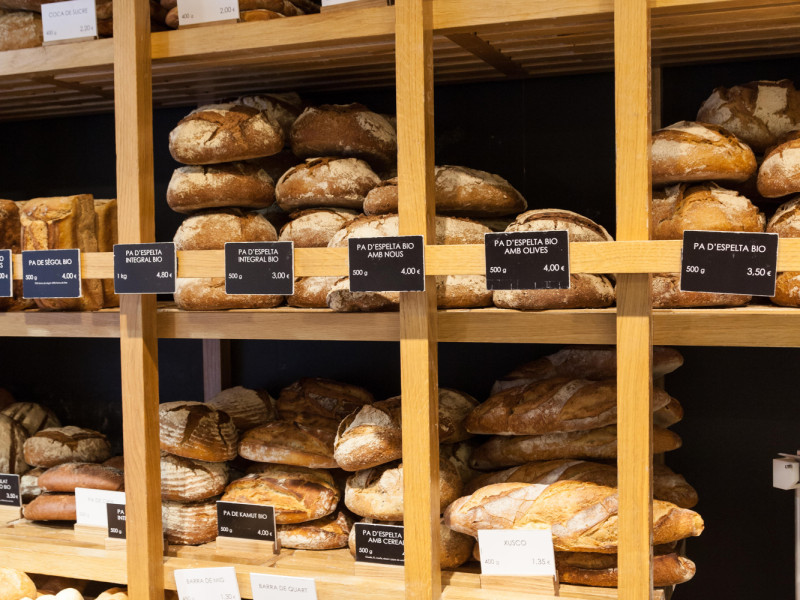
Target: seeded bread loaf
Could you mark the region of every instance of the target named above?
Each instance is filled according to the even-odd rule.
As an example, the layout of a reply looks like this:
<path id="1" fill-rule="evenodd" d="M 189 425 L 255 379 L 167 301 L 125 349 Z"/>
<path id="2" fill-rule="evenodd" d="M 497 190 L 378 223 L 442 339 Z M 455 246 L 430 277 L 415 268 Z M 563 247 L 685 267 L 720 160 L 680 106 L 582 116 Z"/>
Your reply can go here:
<path id="1" fill-rule="evenodd" d="M 585 566 L 580 563 L 580 558 L 576 562 L 573 557 L 594 553 L 586 553 L 556 552 L 556 563 L 559 581 L 562 583 L 602 587 L 617 587 L 619 582 L 616 554 L 596 555 L 612 558 L 614 564 L 607 566 Z M 658 587 L 667 587 L 684 583 L 692 579 L 696 571 L 695 564 L 690 560 L 673 552 L 665 554 L 658 554 L 653 556 L 653 586 Z"/>
<path id="2" fill-rule="evenodd" d="M 203 544 L 213 541 L 217 536 L 217 515 L 216 498 L 197 502 L 180 502 L 162 501 L 162 524 L 167 542 L 171 544 L 184 545 L 196 545 Z"/>
<path id="3" fill-rule="evenodd" d="M 239 444 L 239 454 L 248 460 L 314 468 L 336 468 L 337 464 L 333 457 L 333 432 L 312 428 L 286 421 L 275 421 L 252 429 L 244 433 Z"/>
<path id="4" fill-rule="evenodd" d="M 74 493 L 76 487 L 95 489 L 101 490 L 120 491 L 124 490 L 124 473 L 116 468 L 93 463 L 86 463 L 72 462 L 59 465 L 49 469 L 38 478 L 38 486 L 48 492 L 61 492 Z"/>
<path id="5" fill-rule="evenodd" d="M 190 213 L 201 210 L 234 207 L 256 209 L 268 207 L 274 202 L 275 196 L 274 182 L 267 172 L 251 163 L 243 162 L 233 162 L 214 165 L 198 165 L 181 167 L 175 170 L 168 185 L 166 199 L 171 209 L 180 213 Z"/>
<path id="6" fill-rule="evenodd" d="M 203 500 L 222 494 L 228 482 L 229 469 L 226 463 L 195 460 L 161 452 L 161 500 L 188 502 Z"/>
<path id="7" fill-rule="evenodd" d="M 56 428 L 47 428 L 40 431 L 25 441 L 24 450 L 25 462 L 32 466 L 48 468 L 71 462 L 87 462 L 100 463 L 108 459 L 111 455 L 111 446 L 104 435 L 95 431 L 72 426 Z"/>
<path id="8" fill-rule="evenodd" d="M 2 414 L 6 415 L 14 419 L 24 427 L 29 435 L 33 435 L 45 428 L 61 427 L 61 424 L 53 411 L 37 403 L 25 402 L 16 402 L 7 407 L 2 410 Z"/>
<path id="9" fill-rule="evenodd" d="M 24 456 L 24 445 L 28 438 L 28 434 L 26 430 L 22 425 L 12 418 L 4 414 L 0 414 L 0 473 L 17 474 L 25 473 L 29 468 Z"/>
<path id="10" fill-rule="evenodd" d="M 215 408 L 228 414 L 238 430 L 243 431 L 259 426 L 275 419 L 274 401 L 265 390 L 253 390 L 239 386 L 223 390 L 211 399 L 207 403 Z"/>
<path id="11" fill-rule="evenodd" d="M 208 404 L 197 402 L 176 401 L 161 404 L 159 408 L 160 432 L 160 446 L 163 451 L 183 457 L 210 462 L 224 462 L 235 458 L 238 439 L 238 432 L 230 416 Z"/>
<path id="12" fill-rule="evenodd" d="M 779 207 L 767 225 L 767 232 L 776 233 L 782 238 L 795 238 L 800 237 L 800 197 L 796 197 Z M 776 295 L 771 299 L 774 303 L 783 306 L 800 306 L 800 272 L 781 272 L 777 274 L 776 289 Z"/>

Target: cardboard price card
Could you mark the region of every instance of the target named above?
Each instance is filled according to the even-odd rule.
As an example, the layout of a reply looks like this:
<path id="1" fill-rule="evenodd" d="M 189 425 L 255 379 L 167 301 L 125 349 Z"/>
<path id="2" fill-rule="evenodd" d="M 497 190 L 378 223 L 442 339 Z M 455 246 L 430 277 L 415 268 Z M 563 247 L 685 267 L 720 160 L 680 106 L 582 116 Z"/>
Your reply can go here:
<path id="1" fill-rule="evenodd" d="M 570 289 L 569 240 L 567 231 L 558 230 L 542 232 L 506 232 L 485 234 L 486 277 L 488 290 L 526 290 L 549 289 Z"/>
<path id="2" fill-rule="evenodd" d="M 182 569 L 175 569 L 174 574 L 179 600 L 241 600 L 236 573 L 234 567 L 220 567 L 216 568 Z"/>
<path id="3" fill-rule="evenodd" d="M 397 525 L 383 525 L 360 523 L 355 523 L 356 551 L 356 561 L 402 566 L 404 562 L 404 527 Z"/>
<path id="4" fill-rule="evenodd" d="M 12 254 L 11 250 L 0 250 L 0 297 L 13 297 L 13 274 Z"/>
<path id="5" fill-rule="evenodd" d="M 251 584 L 253 596 L 253 600 L 317 600 L 317 595 L 314 579 L 308 578 L 251 573 Z"/>
<path id="6" fill-rule="evenodd" d="M 180 26 L 183 27 L 208 23 L 212 23 L 216 21 L 223 21 L 238 20 L 240 17 L 238 0 L 178 0 L 177 6 Z"/>
<path id="7" fill-rule="evenodd" d="M 41 5 L 43 36 L 44 42 L 48 43 L 76 39 L 97 38 L 97 21 L 95 0 L 68 0 L 70 1 L 46 3 Z"/>
<path id="8" fill-rule="evenodd" d="M 81 278 L 80 251 L 76 249 L 58 249 L 54 250 L 44 250 L 22 251 L 23 271 L 23 297 L 27 299 L 44 298 L 79 298 L 81 294 Z"/>
<path id="9" fill-rule="evenodd" d="M 524 576 L 554 576 L 556 571 L 551 528 L 528 530 L 478 530 L 482 574 L 489 575 Z"/>

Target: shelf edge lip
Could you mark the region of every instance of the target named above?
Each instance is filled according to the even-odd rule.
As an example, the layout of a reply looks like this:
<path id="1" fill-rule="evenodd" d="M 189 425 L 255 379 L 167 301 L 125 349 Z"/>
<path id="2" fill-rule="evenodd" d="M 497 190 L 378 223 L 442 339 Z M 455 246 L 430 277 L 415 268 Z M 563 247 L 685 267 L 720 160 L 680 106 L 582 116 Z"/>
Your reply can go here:
<path id="1" fill-rule="evenodd" d="M 59 72 L 76 71 L 113 65 L 114 55 L 113 37 L 53 46 L 44 46 L 0 52 L 0 79 L 22 76 Z"/>

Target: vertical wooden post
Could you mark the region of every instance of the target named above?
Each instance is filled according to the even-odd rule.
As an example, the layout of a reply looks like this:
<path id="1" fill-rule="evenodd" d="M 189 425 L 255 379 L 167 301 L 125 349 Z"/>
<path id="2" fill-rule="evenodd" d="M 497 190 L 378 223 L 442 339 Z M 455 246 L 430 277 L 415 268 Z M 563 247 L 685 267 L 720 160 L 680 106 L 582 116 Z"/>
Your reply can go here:
<path id="1" fill-rule="evenodd" d="M 230 387 L 231 376 L 230 371 L 230 340 L 208 339 L 203 339 L 203 371 L 204 393 L 204 401 L 208 401 L 215 396 L 222 390 Z"/>
<path id="2" fill-rule="evenodd" d="M 400 342 L 403 425 L 405 558 L 406 599 L 435 600 L 441 596 L 439 522 L 438 381 L 436 292 L 435 277 L 427 276 L 424 293 L 402 293 L 400 301 L 401 338 Z M 396 56 L 399 200 L 400 230 L 401 235 L 424 235 L 427 244 L 435 244 L 435 212 L 433 198 L 433 83 L 432 4 L 431 0 L 396 0 Z"/>
<path id="3" fill-rule="evenodd" d="M 120 338 L 122 373 L 122 402 L 126 489 L 128 595 L 139 600 L 163 599 L 163 536 L 161 523 L 158 394 L 158 343 L 156 323 L 156 296 L 121 296 L 120 319 Z M 115 101 L 119 238 L 121 243 L 151 242 L 155 240 L 154 206 L 150 24 L 149 4 L 140 0 L 114 0 Z"/>
<path id="4" fill-rule="evenodd" d="M 624 274 L 617 277 L 618 412 L 619 526 L 619 600 L 641 600 L 652 597 L 652 339 L 651 276 L 647 274 Z M 650 161 L 651 113 L 650 50 L 650 19 L 648 3 L 642 0 L 615 0 L 616 172 L 617 240 L 643 240 L 649 237 L 651 190 Z"/>

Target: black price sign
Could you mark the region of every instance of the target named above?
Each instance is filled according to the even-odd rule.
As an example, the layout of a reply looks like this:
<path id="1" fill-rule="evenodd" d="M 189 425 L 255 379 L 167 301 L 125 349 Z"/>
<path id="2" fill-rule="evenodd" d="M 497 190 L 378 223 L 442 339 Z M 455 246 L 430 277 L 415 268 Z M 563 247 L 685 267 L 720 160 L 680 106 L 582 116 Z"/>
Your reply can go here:
<path id="1" fill-rule="evenodd" d="M 778 235 L 770 233 L 753 233 L 706 231 L 684 231 L 680 285 L 681 291 L 691 291 L 724 294 L 737 294 L 757 296 L 774 296 L 776 287 Z"/>
<path id="2" fill-rule="evenodd" d="M 107 503 L 106 505 L 108 529 L 108 537 L 116 539 L 126 539 L 126 522 L 125 505 L 119 504 Z"/>
<path id="3" fill-rule="evenodd" d="M 485 234 L 486 277 L 488 290 L 525 290 L 548 289 L 568 289 L 570 285 L 569 252 L 569 240 L 567 231 L 558 230 L 541 232 L 505 232 Z"/>
<path id="4" fill-rule="evenodd" d="M 274 508 L 271 506 L 219 501 L 217 505 L 218 523 L 218 536 L 238 538 L 260 541 L 275 542 L 276 538 L 276 529 Z"/>
<path id="5" fill-rule="evenodd" d="M 81 294 L 80 250 L 76 249 L 56 249 L 54 250 L 35 250 L 22 252 L 23 262 L 23 298 L 79 298 Z"/>
<path id="6" fill-rule="evenodd" d="M 354 292 L 408 292 L 425 290 L 424 250 L 424 236 L 398 236 L 394 237 L 368 238 L 349 238 L 349 252 L 350 290 Z"/>
<path id="7" fill-rule="evenodd" d="M 12 276 L 12 254 L 11 250 L 0 250 L 0 297 L 10 297 L 13 295 Z"/>
<path id="8" fill-rule="evenodd" d="M 0 474 L 0 506 L 21 507 L 20 482 L 20 478 L 19 475 L 11 474 Z"/>
<path id="9" fill-rule="evenodd" d="M 114 259 L 114 286 L 116 294 L 166 294 L 175 292 L 177 265 L 175 244 L 170 241 L 160 243 L 116 244 L 113 249 Z"/>
<path id="10" fill-rule="evenodd" d="M 404 527 L 397 525 L 376 525 L 364 523 L 355 523 L 356 561 L 394 565 L 404 565 Z"/>
<path id="11" fill-rule="evenodd" d="M 225 244 L 225 272 L 226 294 L 233 295 L 251 294 L 262 295 L 293 295 L 294 288 L 293 242 L 231 242 Z"/>

